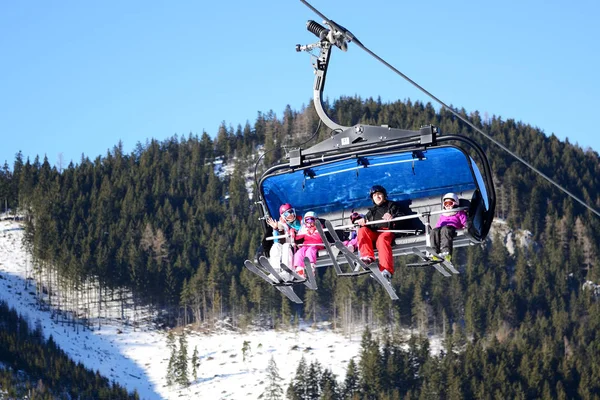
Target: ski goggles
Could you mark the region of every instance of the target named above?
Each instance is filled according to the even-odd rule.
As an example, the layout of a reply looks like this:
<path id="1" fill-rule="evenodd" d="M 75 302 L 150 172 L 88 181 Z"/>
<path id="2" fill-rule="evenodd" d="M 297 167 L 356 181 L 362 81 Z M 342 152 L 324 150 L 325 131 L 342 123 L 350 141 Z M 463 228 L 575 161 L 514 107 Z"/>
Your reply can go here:
<path id="1" fill-rule="evenodd" d="M 311 217 L 307 217 L 309 218 L 305 218 L 305 222 L 307 223 L 311 223 L 314 224 L 315 222 L 315 218 Z"/>
<path id="2" fill-rule="evenodd" d="M 443 204 L 445 207 L 449 206 L 453 206 L 457 203 L 453 200 L 449 199 L 445 200 L 444 200 Z"/>
<path id="3" fill-rule="evenodd" d="M 287 217 L 291 215 L 295 215 L 296 214 L 294 209 L 292 208 L 293 209 L 289 209 L 283 212 L 283 217 Z"/>

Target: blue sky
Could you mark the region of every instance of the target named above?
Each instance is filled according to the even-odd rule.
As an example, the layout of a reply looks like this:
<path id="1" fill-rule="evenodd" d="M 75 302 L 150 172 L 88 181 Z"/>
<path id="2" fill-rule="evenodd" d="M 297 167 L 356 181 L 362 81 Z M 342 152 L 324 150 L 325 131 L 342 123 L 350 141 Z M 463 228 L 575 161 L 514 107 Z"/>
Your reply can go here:
<path id="1" fill-rule="evenodd" d="M 298 0 L 265 0 L 253 2 L 141 1 L 64 2 L 4 2 L 0 7 L 0 138 L 0 164 L 7 160 L 11 168 L 16 153 L 21 150 L 25 158 L 46 155 L 54 166 L 62 155 L 63 167 L 71 160 L 77 163 L 83 154 L 92 159 L 104 155 L 121 140 L 127 153 L 139 142 L 205 131 L 214 137 L 222 120 L 234 127 L 256 119 L 257 113 L 272 110 L 280 117 L 287 104 L 298 111 L 312 96 L 313 71 L 308 53 L 295 53 L 295 45 L 313 43 L 316 38 L 304 28 L 307 20 L 320 18 Z M 517 120 L 540 128 L 548 133 L 600 152 L 600 137 L 590 123 L 596 119 L 600 86 L 600 26 L 591 18 L 600 15 L 600 2 L 589 0 L 571 2 L 530 0 L 483 3 L 479 1 L 405 1 L 311 0 L 311 4 L 327 16 L 350 30 L 363 44 L 446 103 L 459 108 Z M 324 95 L 333 100 L 341 95 L 380 96 L 384 101 L 411 100 L 431 101 L 426 96 L 351 43 L 348 53 L 333 52 Z"/>

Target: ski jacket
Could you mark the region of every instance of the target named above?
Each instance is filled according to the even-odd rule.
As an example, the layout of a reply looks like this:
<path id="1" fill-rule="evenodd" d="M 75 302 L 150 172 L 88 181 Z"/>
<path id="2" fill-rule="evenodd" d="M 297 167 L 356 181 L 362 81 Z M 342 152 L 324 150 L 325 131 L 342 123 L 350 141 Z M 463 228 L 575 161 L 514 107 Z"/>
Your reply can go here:
<path id="1" fill-rule="evenodd" d="M 391 214 L 392 218 L 403 216 L 404 214 L 400 209 L 399 205 L 395 201 L 390 201 L 386 199 L 386 200 L 379 205 L 375 205 L 369 209 L 365 216 L 365 221 L 369 222 L 371 221 L 382 220 L 384 215 L 387 213 Z M 397 222 L 386 222 L 378 224 L 371 225 L 367 225 L 371 230 L 386 229 L 394 229 L 398 226 Z"/>
<path id="2" fill-rule="evenodd" d="M 287 222 L 284 218 L 280 218 L 277 229 L 273 229 L 273 236 L 280 236 L 285 234 L 292 236 L 287 238 L 286 237 L 286 241 L 293 242 L 296 234 L 300 229 L 302 225 L 302 216 L 297 216 L 295 220 L 291 224 Z M 275 240 L 276 244 L 280 240 Z"/>
<path id="3" fill-rule="evenodd" d="M 436 229 L 444 226 L 451 226 L 457 229 L 461 229 L 465 227 L 467 222 L 467 215 L 464 210 L 456 212 L 452 215 L 447 215 L 441 214 L 436 225 Z"/>
<path id="4" fill-rule="evenodd" d="M 303 224 L 301 228 L 298 232 L 295 237 L 297 241 L 301 241 L 305 244 L 323 244 L 322 239 L 318 231 L 314 225 L 309 227 Z M 320 246 L 319 246 L 319 248 L 325 248 Z"/>

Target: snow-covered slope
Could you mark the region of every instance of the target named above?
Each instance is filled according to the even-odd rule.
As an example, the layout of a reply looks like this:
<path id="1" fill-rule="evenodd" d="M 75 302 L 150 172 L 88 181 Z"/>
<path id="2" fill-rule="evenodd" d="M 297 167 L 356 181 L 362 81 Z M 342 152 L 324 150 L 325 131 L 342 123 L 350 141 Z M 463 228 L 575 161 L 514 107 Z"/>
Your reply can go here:
<path id="1" fill-rule="evenodd" d="M 166 386 L 167 365 L 170 355 L 166 342 L 166 333 L 148 328 L 134 330 L 123 326 L 102 325 L 100 330 L 75 333 L 73 327 L 55 323 L 50 317 L 50 313 L 41 311 L 36 307 L 34 281 L 30 280 L 26 287 L 27 256 L 21 247 L 23 231 L 17 223 L 10 221 L 0 221 L 0 299 L 17 309 L 33 325 L 39 320 L 46 336 L 52 335 L 57 344 L 76 362 L 81 362 L 88 367 L 132 390 L 137 389 L 142 399 L 256 399 L 263 393 L 266 386 L 266 369 L 272 356 L 282 377 L 281 386 L 285 390 L 294 375 L 300 359 L 304 356 L 307 362 L 318 361 L 322 367 L 330 369 L 342 381 L 349 359 L 358 355 L 361 332 L 357 332 L 350 339 L 332 331 L 327 323 L 315 328 L 305 327 L 292 331 L 253 331 L 242 333 L 224 329 L 201 333 L 188 332 L 187 338 L 189 358 L 196 346 L 200 360 L 198 377 L 188 388 L 182 389 Z M 244 359 L 242 349 L 246 341 L 251 346 Z"/>

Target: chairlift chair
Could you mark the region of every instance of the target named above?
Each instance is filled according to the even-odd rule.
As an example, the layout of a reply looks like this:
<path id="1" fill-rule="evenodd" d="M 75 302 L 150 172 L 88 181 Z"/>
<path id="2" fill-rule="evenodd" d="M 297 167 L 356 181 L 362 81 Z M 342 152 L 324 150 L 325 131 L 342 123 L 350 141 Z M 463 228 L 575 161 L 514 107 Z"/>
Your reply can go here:
<path id="1" fill-rule="evenodd" d="M 306 27 L 320 39 L 317 43 L 305 46 L 297 46 L 298 51 L 319 49 L 320 53 L 315 63 L 314 104 L 321 121 L 332 131 L 331 137 L 306 149 L 298 148 L 289 152 L 287 161 L 268 168 L 258 180 L 258 198 L 265 239 L 256 257 L 267 254 L 272 243 L 272 230 L 265 221 L 268 216 L 278 219 L 280 204 L 291 203 L 301 216 L 308 211 L 315 211 L 320 218 L 331 222 L 339 235 L 347 229 L 351 211 L 365 213 L 372 204 L 368 189 L 376 184 L 386 188 L 390 200 L 399 202 L 406 217 L 392 247 L 394 257 L 413 254 L 413 247 L 423 251 L 429 246 L 426 224 L 434 225 L 442 211 L 441 198 L 447 192 L 457 193 L 468 215 L 468 229 L 458 230 L 453 247 L 461 247 L 480 243 L 486 238 L 492 222 L 496 201 L 490 167 L 486 155 L 478 144 L 469 138 L 461 135 L 441 134 L 436 126 L 428 125 L 416 130 L 406 130 L 389 127 L 359 124 L 348 127 L 339 125 L 329 118 L 323 105 L 323 91 L 331 50 L 335 46 L 345 49 L 344 38 L 334 23 L 327 29 L 311 20 Z M 344 261 L 340 254 L 335 261 L 324 251 L 320 251 L 316 267 L 330 266 Z"/>

